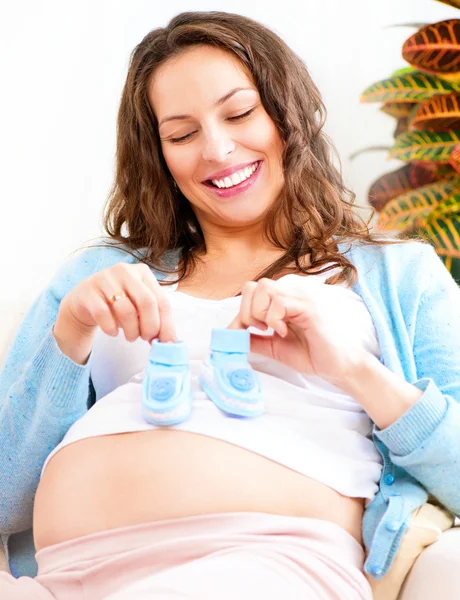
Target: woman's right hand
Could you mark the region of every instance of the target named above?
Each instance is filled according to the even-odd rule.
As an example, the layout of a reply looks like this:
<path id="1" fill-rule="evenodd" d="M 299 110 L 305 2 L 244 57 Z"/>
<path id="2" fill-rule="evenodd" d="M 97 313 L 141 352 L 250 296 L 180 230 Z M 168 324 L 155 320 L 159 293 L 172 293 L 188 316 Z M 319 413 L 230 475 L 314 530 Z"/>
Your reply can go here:
<path id="1" fill-rule="evenodd" d="M 124 331 L 125 338 L 131 342 L 139 338 L 149 341 L 158 338 L 161 342 L 178 341 L 167 296 L 148 266 L 142 263 L 135 264 L 119 263 L 84 279 L 64 297 L 60 304 L 58 316 L 53 331 L 56 340 L 62 352 L 77 363 L 85 364 L 91 351 L 93 340 L 98 327 L 108 335 L 117 336 L 120 328 Z M 123 294 L 127 294 L 114 302 L 111 298 Z"/>

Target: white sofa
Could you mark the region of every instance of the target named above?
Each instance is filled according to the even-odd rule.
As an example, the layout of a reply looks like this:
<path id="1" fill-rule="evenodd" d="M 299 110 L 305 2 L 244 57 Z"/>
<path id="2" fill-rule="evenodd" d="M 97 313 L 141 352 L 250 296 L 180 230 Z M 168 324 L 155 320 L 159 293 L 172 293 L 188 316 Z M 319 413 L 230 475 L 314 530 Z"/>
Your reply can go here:
<path id="1" fill-rule="evenodd" d="M 460 527 L 456 527 L 440 535 L 439 540 L 423 551 L 406 579 L 398 600 L 457 600 L 460 596 L 460 578 L 457 573 L 457 569 L 460 570 Z M 0 369 L 8 347 L 18 326 L 29 306 L 31 300 L 11 301 L 0 300 Z M 8 570 L 5 557 L 0 544 L 0 570 Z M 385 594 L 377 600 L 387 600 Z"/>

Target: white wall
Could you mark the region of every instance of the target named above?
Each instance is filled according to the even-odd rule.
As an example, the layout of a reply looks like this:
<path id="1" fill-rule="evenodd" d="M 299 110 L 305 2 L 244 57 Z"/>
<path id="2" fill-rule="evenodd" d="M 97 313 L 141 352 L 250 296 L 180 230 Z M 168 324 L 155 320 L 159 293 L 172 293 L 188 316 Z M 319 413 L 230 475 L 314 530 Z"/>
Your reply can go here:
<path id="1" fill-rule="evenodd" d="M 0 299 L 34 295 L 44 285 L 67 255 L 90 238 L 99 235 L 101 211 L 112 180 L 114 158 L 116 113 L 131 50 L 149 30 L 166 24 L 172 16 L 184 10 L 220 10 L 239 13 L 255 18 L 277 31 L 306 62 L 323 95 L 329 114 L 327 130 L 341 154 L 346 182 L 357 193 L 360 203 L 364 203 L 368 186 L 379 174 L 397 167 L 400 163 L 387 161 L 385 153 L 363 155 L 351 163 L 347 156 L 364 146 L 392 143 L 393 120 L 378 111 L 377 105 L 359 105 L 359 97 L 364 88 L 405 64 L 400 55 L 402 42 L 415 30 L 408 28 L 386 29 L 391 23 L 432 22 L 459 15 L 457 10 L 431 0 L 285 0 L 275 3 L 256 0 L 227 0 L 209 2 L 194 0 L 161 2 L 149 0 L 3 0 L 0 10 L 0 170 L 1 174 Z"/>

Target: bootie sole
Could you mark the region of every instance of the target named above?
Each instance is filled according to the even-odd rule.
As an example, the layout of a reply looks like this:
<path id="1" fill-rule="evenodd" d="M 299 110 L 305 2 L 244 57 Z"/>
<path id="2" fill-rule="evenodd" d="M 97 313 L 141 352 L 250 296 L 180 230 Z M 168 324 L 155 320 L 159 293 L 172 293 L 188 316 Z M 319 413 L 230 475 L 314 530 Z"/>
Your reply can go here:
<path id="1" fill-rule="evenodd" d="M 264 404 L 263 400 L 248 401 L 248 400 L 232 398 L 224 394 L 215 381 L 213 368 L 204 363 L 199 378 L 200 384 L 203 390 L 207 395 L 216 405 L 219 408 L 230 416 L 251 417 L 257 417 L 264 413 Z"/>

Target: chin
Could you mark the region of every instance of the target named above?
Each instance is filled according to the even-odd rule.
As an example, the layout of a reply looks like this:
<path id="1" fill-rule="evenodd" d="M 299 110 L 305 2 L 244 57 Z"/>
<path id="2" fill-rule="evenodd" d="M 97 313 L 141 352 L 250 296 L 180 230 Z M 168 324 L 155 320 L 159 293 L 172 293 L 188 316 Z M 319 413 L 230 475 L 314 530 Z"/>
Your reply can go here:
<path id="1" fill-rule="evenodd" d="M 262 211 L 244 211 L 242 215 L 242 211 L 238 211 L 238 215 L 232 212 L 227 216 L 225 216 L 225 223 L 228 224 L 230 223 L 236 225 L 248 225 L 246 226 L 254 225 L 262 221 L 266 214 L 267 210 Z"/>

